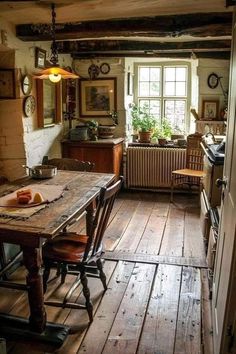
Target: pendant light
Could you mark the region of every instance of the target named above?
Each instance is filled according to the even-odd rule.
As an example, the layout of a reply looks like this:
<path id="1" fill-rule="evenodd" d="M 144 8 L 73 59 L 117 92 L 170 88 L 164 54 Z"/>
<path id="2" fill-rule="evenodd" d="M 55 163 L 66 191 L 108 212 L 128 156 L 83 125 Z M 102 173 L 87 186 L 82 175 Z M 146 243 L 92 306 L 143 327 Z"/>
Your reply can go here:
<path id="1" fill-rule="evenodd" d="M 51 5 L 52 15 L 52 20 L 51 31 L 52 37 L 51 52 L 51 56 L 50 61 L 52 66 L 43 70 L 37 74 L 35 74 L 34 78 L 39 79 L 48 79 L 52 82 L 56 83 L 60 81 L 62 79 L 74 79 L 79 78 L 79 76 L 75 74 L 65 70 L 59 67 L 58 60 L 58 50 L 55 36 L 55 17 L 56 19 L 55 5 L 53 4 Z"/>

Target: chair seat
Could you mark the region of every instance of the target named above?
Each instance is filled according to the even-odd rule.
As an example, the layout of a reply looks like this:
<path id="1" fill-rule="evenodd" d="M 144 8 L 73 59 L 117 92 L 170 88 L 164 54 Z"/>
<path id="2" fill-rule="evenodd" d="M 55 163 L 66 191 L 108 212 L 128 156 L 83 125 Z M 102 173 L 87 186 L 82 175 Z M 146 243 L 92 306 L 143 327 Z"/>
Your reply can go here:
<path id="1" fill-rule="evenodd" d="M 52 241 L 45 244 L 43 248 L 43 258 L 51 260 L 58 262 L 77 263 L 82 261 L 84 254 L 88 238 L 88 236 L 84 235 L 80 235 L 75 233 L 71 233 L 67 236 L 62 234 L 62 235 L 55 237 Z"/>
<path id="2" fill-rule="evenodd" d="M 201 178 L 204 177 L 205 173 L 204 172 L 200 170 L 185 169 L 182 169 L 178 170 L 172 171 L 172 174 L 176 174 L 186 176 L 193 177 L 197 177 Z"/>

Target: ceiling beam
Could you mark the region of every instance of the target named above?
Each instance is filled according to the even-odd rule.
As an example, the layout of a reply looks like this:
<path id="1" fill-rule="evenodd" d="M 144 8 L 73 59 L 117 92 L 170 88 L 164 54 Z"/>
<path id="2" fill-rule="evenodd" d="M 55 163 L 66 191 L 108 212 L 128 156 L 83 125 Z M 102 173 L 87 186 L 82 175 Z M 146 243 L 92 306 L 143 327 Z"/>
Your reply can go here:
<path id="1" fill-rule="evenodd" d="M 173 58 L 177 59 L 186 58 L 196 59 L 203 58 L 215 59 L 230 60 L 230 52 L 223 52 L 221 51 L 211 52 L 164 52 L 166 53 L 160 52 L 145 52 L 147 53 L 141 52 L 126 52 L 109 52 L 111 53 L 106 52 L 86 53 L 82 52 L 80 53 L 72 54 L 73 59 L 85 59 L 108 58 L 113 58 L 130 57 L 161 58 Z"/>
<path id="2" fill-rule="evenodd" d="M 226 12 L 222 13 L 207 13 L 176 15 L 148 17 L 105 20 L 99 21 L 89 21 L 77 23 L 56 24 L 56 39 L 60 40 L 107 37 L 121 36 L 126 37 L 180 37 L 184 35 L 188 35 L 196 37 L 202 37 L 209 36 L 214 37 L 231 35 L 232 31 L 232 12 Z M 51 24 L 23 24 L 16 26 L 16 36 L 22 40 L 27 41 L 42 41 L 51 39 Z"/>
<path id="3" fill-rule="evenodd" d="M 171 51 L 230 51 L 231 47 L 231 40 L 211 40 L 197 41 L 175 42 L 157 42 L 125 40 L 88 40 L 84 41 L 67 41 L 57 42 L 59 54 L 60 53 L 68 54 L 84 52 L 91 53 L 97 52 L 126 51 L 139 51 L 143 52 L 148 51 L 157 51 L 155 52 Z"/>
<path id="4" fill-rule="evenodd" d="M 177 42 L 153 42 L 143 41 L 121 40 L 88 40 L 86 41 L 67 41 L 57 42 L 59 53 L 71 54 L 74 59 L 79 58 L 92 58 L 105 56 L 108 57 L 120 56 L 133 57 L 137 56 L 150 57 L 160 56 L 164 57 L 168 56 L 172 57 L 190 57 L 194 55 L 197 57 L 202 57 L 215 58 L 228 59 L 230 55 L 231 45 L 231 40 L 211 40 L 199 41 Z"/>

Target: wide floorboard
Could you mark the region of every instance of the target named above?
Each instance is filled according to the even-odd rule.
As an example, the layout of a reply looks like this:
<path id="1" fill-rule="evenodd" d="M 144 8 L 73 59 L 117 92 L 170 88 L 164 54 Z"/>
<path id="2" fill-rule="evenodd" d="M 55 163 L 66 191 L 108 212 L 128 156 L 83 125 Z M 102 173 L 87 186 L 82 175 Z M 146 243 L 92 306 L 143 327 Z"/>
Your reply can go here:
<path id="1" fill-rule="evenodd" d="M 39 344 L 7 342 L 8 353 L 15 354 L 29 353 L 88 354 L 119 354 L 189 354 L 212 353 L 212 345 L 209 296 L 206 259 L 203 240 L 200 229 L 198 200 L 196 196 L 175 195 L 175 203 L 171 204 L 169 194 L 141 192 L 123 192 L 116 201 L 106 233 L 104 242 L 106 249 L 104 267 L 108 282 L 108 289 L 104 294 L 100 280 L 89 277 L 89 285 L 94 306 L 94 322 L 89 327 L 87 312 L 83 310 L 65 309 L 47 306 L 48 320 L 73 326 L 73 331 L 60 349 L 46 348 Z M 19 291 L 0 288 L 1 304 L 1 311 L 24 317 L 28 316 L 27 295 Z M 60 286 L 58 279 L 52 279 L 45 298 L 61 298 L 66 292 L 74 276 L 67 276 L 65 284 Z M 75 301 L 84 302 L 80 286 L 73 295 Z M 11 275 L 24 282 L 24 271 L 22 268 Z M 80 225 L 82 230 L 85 225 Z"/>

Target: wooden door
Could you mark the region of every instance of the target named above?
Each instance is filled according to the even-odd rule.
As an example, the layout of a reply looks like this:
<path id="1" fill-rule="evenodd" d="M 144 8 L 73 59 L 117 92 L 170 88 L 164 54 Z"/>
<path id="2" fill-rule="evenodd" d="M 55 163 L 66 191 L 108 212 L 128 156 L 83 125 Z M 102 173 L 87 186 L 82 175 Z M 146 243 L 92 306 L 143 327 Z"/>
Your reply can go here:
<path id="1" fill-rule="evenodd" d="M 236 238 L 236 151 L 236 130 L 235 128 L 236 122 L 236 36 L 235 19 L 234 18 L 232 48 L 229 91 L 229 111 L 227 135 L 226 156 L 224 168 L 224 180 L 226 185 L 222 188 L 221 217 L 219 237 L 217 247 L 215 270 L 213 282 L 213 298 L 212 302 L 213 314 L 213 330 L 214 354 L 236 353 L 236 349 L 234 348 L 233 337 L 236 308 L 235 286 L 236 284 L 235 258 Z"/>

